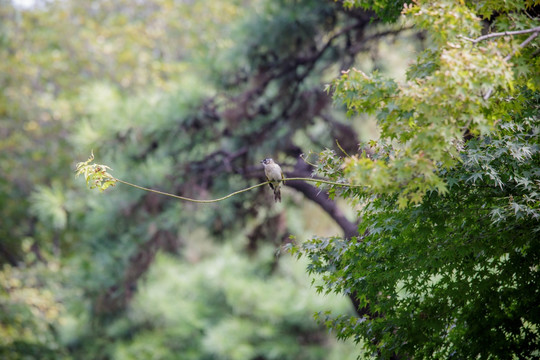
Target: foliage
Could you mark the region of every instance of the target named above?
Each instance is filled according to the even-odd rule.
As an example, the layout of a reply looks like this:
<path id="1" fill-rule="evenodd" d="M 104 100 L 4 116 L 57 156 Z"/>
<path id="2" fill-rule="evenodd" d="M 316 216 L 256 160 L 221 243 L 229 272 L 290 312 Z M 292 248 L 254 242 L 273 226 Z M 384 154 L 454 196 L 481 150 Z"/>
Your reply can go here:
<path id="1" fill-rule="evenodd" d="M 376 0 L 344 0 L 343 2 L 345 7 L 351 9 L 356 7 L 360 7 L 372 10 L 385 21 L 395 21 L 398 17 L 403 8 L 404 4 L 409 4 L 413 2 L 413 1 L 402 0 L 398 1 Z"/>
<path id="2" fill-rule="evenodd" d="M 24 286 L 32 287 L 42 264 L 55 264 L 59 273 L 42 272 L 45 281 L 31 293 L 59 307 L 59 316 L 49 320 L 32 313 L 32 303 L 19 303 L 14 291 L 2 295 L 2 308 L 13 312 L 0 327 L 11 334 L 2 348 L 14 359 L 54 353 L 59 358 L 109 358 L 142 354 L 151 344 L 164 344 L 157 356 L 177 355 L 174 344 L 178 322 L 163 333 L 151 317 L 131 322 L 130 316 L 153 304 L 136 304 L 140 286 L 162 252 L 174 258 L 163 267 L 183 270 L 188 285 L 200 288 L 204 306 L 215 305 L 224 319 L 219 326 L 197 327 L 200 342 L 189 344 L 194 358 L 201 356 L 232 358 L 241 356 L 220 339 L 244 324 L 252 333 L 238 331 L 237 348 L 249 354 L 281 349 L 274 356 L 286 357 L 285 348 L 300 356 L 302 348 L 320 358 L 340 347 L 310 316 L 316 305 L 300 302 L 308 311 L 282 311 L 279 301 L 288 302 L 299 286 L 288 286 L 264 263 L 265 275 L 252 275 L 252 267 L 227 279 L 227 288 L 211 283 L 223 293 L 248 287 L 257 288 L 255 312 L 232 312 L 224 298 L 211 298 L 213 289 L 194 279 L 214 264 L 234 257 L 229 253 L 211 256 L 203 251 L 211 242 L 240 242 L 235 251 L 256 258 L 268 242 L 274 248 L 287 241 L 290 230 L 312 214 L 288 220 L 285 211 L 298 214 L 304 198 L 317 204 L 347 232 L 356 226 L 341 213 L 339 207 L 310 184 L 287 184 L 287 199 L 281 207 L 272 204 L 265 189 L 237 195 L 225 202 L 203 208 L 132 189 L 88 195 L 79 184 L 72 183 L 74 162 L 94 149 L 98 157 L 115 169 L 115 176 L 146 186 L 196 198 L 212 198 L 262 181 L 260 159 L 272 156 L 298 177 L 309 177 L 312 171 L 298 158 L 302 152 L 332 146 L 336 137 L 347 151 L 356 148 L 357 136 L 322 90 L 323 79 L 335 76 L 337 69 L 374 45 L 384 32 L 378 33 L 371 13 L 345 8 L 333 1 L 191 1 L 147 0 L 137 1 L 41 1 L 24 9 L 5 1 L 0 8 L 2 89 L 0 97 L 0 165 L 3 171 L 0 183 L 0 262 L 8 265 L 1 272 L 9 275 L 12 268 L 22 272 Z M 107 168 L 83 161 L 78 169 L 90 184 L 102 189 L 113 181 Z M 164 297 L 168 318 L 184 313 L 176 304 L 177 298 Z M 187 260 L 188 242 L 195 242 L 202 255 Z M 178 295 L 189 299 L 195 293 L 184 289 Z M 300 296 L 308 303 L 314 296 L 307 291 Z M 280 297 L 266 296 L 281 286 Z M 272 322 L 259 329 L 257 322 Z M 243 303 L 237 294 L 236 307 Z M 272 308 L 264 315 L 260 308 Z M 202 315 L 200 322 L 212 321 Z M 26 338 L 28 330 L 37 334 Z"/>
<path id="3" fill-rule="evenodd" d="M 0 308 L 2 309 L 0 317 L 0 355 L 4 359 L 30 358 L 55 359 L 66 354 L 61 348 L 57 338 L 50 328 L 56 325 L 64 308 L 58 301 L 59 294 L 52 292 L 58 288 L 54 285 L 58 272 L 58 264 L 52 263 L 47 266 L 42 264 L 31 267 L 15 268 L 5 264 L 0 273 Z M 30 264 L 39 260 L 28 256 L 27 260 Z M 29 245 L 29 241 L 25 241 L 25 246 Z"/>
<path id="4" fill-rule="evenodd" d="M 1 25 L 0 79 L 1 155 L 0 208 L 2 220 L 0 250 L 2 292 L 2 352 L 16 358 L 49 357 L 80 358 L 186 357 L 199 358 L 300 358 L 326 358 L 340 346 L 308 317 L 312 311 L 343 338 L 358 340 L 375 357 L 461 358 L 478 357 L 534 357 L 538 342 L 538 161 L 538 41 L 531 32 L 480 39 L 480 34 L 533 29 L 538 11 L 532 2 L 402 1 L 209 1 L 144 0 L 139 2 L 98 0 L 89 2 L 47 1 L 24 11 L 10 4 L 0 7 Z M 289 176 L 309 178 L 313 169 L 299 155 L 323 148 L 315 174 L 352 187 L 330 186 L 328 195 L 307 183 L 292 181 L 286 185 L 283 204 L 275 206 L 262 188 L 204 208 L 133 189 L 111 192 L 104 189 L 115 181 L 106 167 L 83 161 L 77 168 L 90 185 L 106 190 L 103 195 L 88 194 L 70 182 L 72 161 L 94 149 L 121 179 L 195 198 L 210 198 L 262 181 L 259 159 L 274 156 Z M 355 120 L 346 122 L 339 106 L 333 109 L 321 85 L 368 52 L 376 68 L 381 57 L 377 41 L 401 33 L 399 25 L 379 25 L 396 20 L 404 7 L 405 22 L 417 25 L 414 34 L 426 48 L 409 67 L 404 82 L 388 78 L 382 73 L 350 69 L 327 88 Z M 304 219 L 321 222 L 297 210 L 305 199 L 314 202 L 339 225 L 344 237 L 318 237 L 290 250 L 309 258 L 308 272 L 323 279 L 313 283 L 317 289 L 349 296 L 359 316 L 351 316 L 342 301 L 330 306 L 310 293 L 290 261 L 272 256 Z M 381 135 L 358 153 L 357 117 L 366 113 L 376 119 Z M 346 217 L 334 199 L 340 196 L 358 205 L 360 226 Z M 343 357 L 355 350 L 344 344 Z"/>
<path id="5" fill-rule="evenodd" d="M 192 39 L 182 35 L 184 24 L 176 21 L 178 13 L 194 10 L 188 6 L 175 7 L 174 1 L 150 0 L 135 4 L 129 1 L 117 1 L 113 4 L 106 1 L 74 2 L 36 0 L 35 6 L 24 9 L 9 1 L 2 1 L 0 7 L 0 86 L 2 90 L 0 94 L 0 167 L 2 171 L 0 183 L 0 207 L 5 223 L 0 227 L 1 259 L 14 265 L 22 253 L 20 238 L 28 235 L 35 228 L 36 216 L 27 216 L 26 211 L 30 205 L 29 197 L 37 183 L 44 187 L 51 186 L 51 181 L 65 185 L 65 179 L 69 177 L 74 148 L 70 142 L 71 133 L 84 117 L 79 100 L 89 85 L 99 79 L 126 92 L 134 93 L 148 86 L 165 88 L 185 71 L 185 66 L 176 49 L 197 51 L 186 44 Z M 55 234 L 34 237 L 37 242 L 46 247 L 47 242 L 41 240 Z M 214 16 L 214 24 L 220 25 Z"/>
<path id="6" fill-rule="evenodd" d="M 91 155 L 87 161 L 78 163 L 76 167 L 76 176 L 84 175 L 86 182 L 87 186 L 91 189 L 98 188 L 102 191 L 106 190 L 109 187 L 115 185 L 117 181 L 106 171 L 111 169 L 105 165 L 95 164 L 91 164 L 94 159 L 93 151 Z"/>
<path id="7" fill-rule="evenodd" d="M 354 358 L 354 346 L 346 343 L 329 351 L 324 350 L 325 329 L 313 321 L 307 321 L 315 311 L 333 302 L 333 311 L 346 312 L 349 305 L 345 299 L 314 297 L 300 265 L 288 259 L 273 277 L 268 277 L 260 267 L 260 263 L 239 254 L 229 246 L 224 246 L 216 255 L 196 264 L 180 263 L 173 258 L 160 257 L 141 288 L 128 317 L 139 330 L 135 337 L 120 339 L 112 350 L 119 359 L 143 359 L 149 356 L 148 349 L 162 348 L 160 355 L 152 352 L 154 357 L 161 359 L 175 359 L 180 351 L 185 359 L 209 359 L 217 357 L 231 359 L 249 359 L 259 357 L 271 359 L 305 359 Z M 274 256 L 269 248 L 266 256 Z M 290 271 L 291 267 L 300 271 Z M 297 334 L 300 328 L 303 335 Z"/>
<path id="8" fill-rule="evenodd" d="M 400 192 L 400 206 L 404 207 L 409 202 L 417 204 L 428 190 L 436 188 L 441 192 L 447 191 L 445 184 L 438 175 L 438 171 L 453 166 L 458 158 L 457 144 L 466 130 L 476 135 L 488 133 L 497 119 L 507 110 L 503 107 L 493 107 L 485 95 L 492 88 L 511 91 L 514 79 L 510 64 L 503 60 L 503 54 L 512 50 L 507 42 L 489 42 L 478 49 L 458 35 L 479 36 L 480 20 L 468 7 L 447 2 L 438 2 L 408 8 L 407 12 L 423 28 L 429 27 L 431 38 L 437 50 L 428 49 L 411 68 L 406 83 L 399 84 L 376 73 L 369 75 L 354 69 L 347 72 L 330 87 L 336 98 L 344 102 L 350 113 L 361 111 L 376 115 L 381 131 L 381 136 L 374 151 L 380 159 L 390 158 L 386 161 L 370 160 L 367 155 L 348 159 L 346 165 L 346 173 L 358 183 L 371 185 L 378 192 Z M 394 141 L 399 142 L 400 146 L 393 146 Z"/>
<path id="9" fill-rule="evenodd" d="M 452 168 L 443 175 L 450 188 L 446 196 L 431 191 L 421 204 L 397 210 L 397 197 L 381 197 L 373 200 L 363 212 L 365 216 L 361 230 L 368 234 L 352 242 L 336 239 L 329 241 L 314 240 L 303 247 L 312 261 L 311 273 L 326 273 L 327 291 L 358 294 L 361 306 L 369 306 L 372 311 L 383 316 L 359 318 L 356 322 L 329 322 L 331 326 L 340 328 L 344 337 L 378 338 L 375 348 L 383 358 L 395 352 L 423 358 L 446 358 L 452 355 L 462 358 L 497 356 L 504 357 L 512 353 L 522 357 L 532 356 L 539 345 L 538 322 L 538 297 L 540 248 L 537 240 L 540 229 L 540 200 L 537 186 L 540 182 L 538 119 L 530 112 L 516 122 L 507 122 L 500 130 L 499 137 L 468 141 L 462 156 L 462 165 Z M 538 101 L 531 110 L 538 111 Z"/>
<path id="10" fill-rule="evenodd" d="M 344 102 L 350 113 L 367 112 L 376 116 L 381 136 L 360 155 L 340 159 L 332 150 L 321 153 L 318 172 L 333 179 L 367 185 L 363 190 L 331 188 L 332 192 L 360 205 L 359 236 L 351 239 L 333 238 L 316 238 L 298 247 L 290 247 L 294 254 L 310 258 L 309 272 L 323 275 L 325 284 L 319 291 L 351 294 L 356 298 L 360 315 L 356 317 L 323 316 L 322 320 L 344 337 L 362 340 L 366 350 L 378 358 L 536 358 L 540 342 L 539 326 L 540 232 L 540 136 L 539 118 L 540 100 L 536 76 L 529 77 L 522 74 L 538 74 L 538 40 L 523 46 L 530 33 L 509 37 L 495 36 L 474 45 L 471 40 L 479 36 L 483 17 L 491 16 L 490 21 L 498 31 L 533 28 L 535 23 L 528 12 L 538 10 L 520 6 L 504 8 L 497 2 L 435 2 L 419 1 L 404 10 L 407 17 L 428 32 L 432 45 L 410 66 L 405 83 L 400 83 L 376 73 L 369 75 L 353 68 L 333 83 L 331 89 L 335 98 Z"/>

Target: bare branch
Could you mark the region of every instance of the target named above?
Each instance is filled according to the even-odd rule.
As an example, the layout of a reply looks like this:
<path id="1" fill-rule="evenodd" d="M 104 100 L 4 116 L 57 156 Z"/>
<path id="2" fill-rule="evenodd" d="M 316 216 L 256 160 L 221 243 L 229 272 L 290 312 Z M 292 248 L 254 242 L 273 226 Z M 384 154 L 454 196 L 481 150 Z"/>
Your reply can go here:
<path id="1" fill-rule="evenodd" d="M 508 61 L 515 55 L 518 50 L 523 48 L 529 44 L 539 33 L 540 31 L 540 27 L 536 27 L 537 31 L 532 34 L 515 49 L 503 59 L 506 61 Z M 491 96 L 493 92 L 493 88 L 490 88 L 486 93 L 484 96 L 484 100 L 488 100 L 490 96 Z"/>
<path id="2" fill-rule="evenodd" d="M 538 36 L 540 30 L 540 26 L 539 29 L 537 32 L 535 32 L 531 35 L 524 41 L 518 46 L 518 48 L 513 51 L 504 58 L 505 61 L 508 61 L 514 56 L 518 49 L 521 49 L 528 45 L 536 36 Z"/>
<path id="3" fill-rule="evenodd" d="M 496 37 L 507 36 L 511 36 L 530 33 L 536 33 L 540 32 L 540 26 L 534 28 L 522 30 L 513 31 L 509 31 L 494 33 L 487 34 L 479 37 L 475 39 L 472 39 L 461 35 L 458 37 L 460 37 L 466 40 L 470 41 L 475 44 L 481 41 Z"/>

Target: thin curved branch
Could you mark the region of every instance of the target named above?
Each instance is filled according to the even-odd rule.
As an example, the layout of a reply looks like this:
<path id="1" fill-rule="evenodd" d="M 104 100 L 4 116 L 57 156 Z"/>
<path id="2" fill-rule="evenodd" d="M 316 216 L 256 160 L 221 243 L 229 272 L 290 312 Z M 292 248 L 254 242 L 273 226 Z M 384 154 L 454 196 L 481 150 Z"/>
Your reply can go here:
<path id="1" fill-rule="evenodd" d="M 149 188 L 144 187 L 134 184 L 128 182 L 117 178 L 112 178 L 112 180 L 135 188 L 146 191 L 175 198 L 181 200 L 193 202 L 198 203 L 213 203 L 222 201 L 241 193 L 251 190 L 255 188 L 263 186 L 270 183 L 269 181 L 257 184 L 250 187 L 239 190 L 222 197 L 221 198 L 204 200 L 194 199 L 173 194 Z M 326 180 L 311 178 L 301 177 L 288 177 L 283 180 L 278 180 L 283 182 L 296 181 L 313 182 L 326 184 L 345 187 L 363 187 L 363 185 L 353 184 L 340 183 Z"/>
<path id="2" fill-rule="evenodd" d="M 236 195 L 253 189 L 259 187 L 263 186 L 269 183 L 268 181 L 243 189 L 237 191 L 229 194 L 223 197 L 215 199 L 203 200 L 194 199 L 181 196 L 157 190 L 144 187 L 134 184 L 115 178 L 116 181 L 129 186 L 142 190 L 150 192 L 175 198 L 181 200 L 198 203 L 213 203 L 225 200 L 231 197 Z"/>

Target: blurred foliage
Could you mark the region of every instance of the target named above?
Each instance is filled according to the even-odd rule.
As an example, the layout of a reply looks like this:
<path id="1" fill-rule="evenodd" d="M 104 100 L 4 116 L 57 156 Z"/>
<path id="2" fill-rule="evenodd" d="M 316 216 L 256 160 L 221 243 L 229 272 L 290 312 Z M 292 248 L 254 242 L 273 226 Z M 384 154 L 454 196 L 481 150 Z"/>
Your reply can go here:
<path id="1" fill-rule="evenodd" d="M 0 336 L 0 356 L 5 359 L 22 358 L 26 356 L 30 358 L 54 359 L 66 354 L 59 344 L 55 331 L 50 331 L 57 325 L 64 308 L 61 297 L 56 292 L 60 286 L 56 282 L 58 278 L 58 263 L 52 263 L 47 265 L 41 264 L 29 266 L 12 267 L 6 264 L 0 273 Z M 27 261 L 34 264 L 37 259 L 32 258 L 32 249 L 28 249 Z M 29 241 L 23 241 L 25 247 L 29 245 Z"/>
<path id="2" fill-rule="evenodd" d="M 179 359 L 342 359 L 367 354 L 380 358 L 532 358 L 538 355 L 539 172 L 538 137 L 539 84 L 538 41 L 530 33 L 473 40 L 485 33 L 531 29 L 538 23 L 538 1 L 394 1 L 246 0 L 36 1 L 29 8 L 0 0 L 0 328 L 0 357 L 8 359 Z M 96 195 L 73 183 L 73 168 L 93 149 L 101 162 L 114 167 L 114 175 L 141 185 L 196 198 L 218 197 L 263 180 L 259 160 L 272 156 L 290 177 L 322 176 L 335 181 L 360 183 L 366 188 L 316 188 L 306 183 L 287 183 L 282 204 L 275 205 L 267 189 L 244 193 L 216 205 L 194 205 L 119 186 Z M 358 146 L 368 122 L 377 123 L 376 140 Z M 286 246 L 307 258 L 298 262 L 275 251 Z M 405 48 L 417 57 L 400 77 L 396 73 L 406 62 Z M 359 212 L 348 217 L 337 197 L 348 200 Z M 106 169 L 94 169 L 98 187 L 106 186 Z M 300 158 L 313 151 L 321 154 L 314 167 Z M 322 89 L 327 82 L 336 107 Z M 307 242 L 298 241 L 314 231 L 318 236 Z M 302 268 L 316 277 L 311 286 Z M 303 205 L 308 201 L 318 206 L 318 213 Z M 334 330 L 330 334 L 311 315 Z M 338 343 L 333 334 L 352 340 Z M 314 294 L 314 289 L 340 296 Z M 321 228 L 332 219 L 332 230 Z M 360 342 L 365 354 L 350 341 Z M 325 239 L 325 232 L 341 233 Z"/>
<path id="3" fill-rule="evenodd" d="M 331 303 L 334 311 L 347 312 L 349 307 L 345 299 L 314 297 L 307 278 L 302 272 L 301 266 L 289 258 L 280 262 L 279 268 L 273 276 L 261 270 L 260 263 L 269 260 L 261 259 L 254 261 L 239 255 L 237 250 L 226 246 L 218 249 L 216 255 L 196 264 L 180 263 L 174 259 L 160 257 L 141 288 L 128 317 L 135 327 L 140 329 L 136 337 L 119 342 L 114 349 L 115 357 L 130 359 L 147 358 L 150 354 L 159 359 L 177 359 L 180 352 L 185 359 L 209 359 L 219 357 L 230 359 L 250 359 L 261 357 L 272 359 L 339 359 L 355 357 L 354 347 L 336 346 L 328 339 L 324 328 L 312 321 L 306 321 L 317 311 Z M 164 353 L 157 355 L 152 351 L 156 348 L 162 349 Z M 273 257 L 272 248 L 265 256 Z"/>
<path id="4" fill-rule="evenodd" d="M 343 8 L 341 2 L 310 0 L 286 1 L 180 1 L 172 0 L 116 1 L 35 1 L 31 6 L 0 0 L 0 254 L 2 291 L 0 295 L 0 357 L 8 359 L 39 359 L 186 358 L 355 358 L 359 350 L 350 342 L 339 342 L 311 317 L 313 313 L 327 308 L 348 315 L 352 309 L 343 298 L 317 296 L 303 275 L 302 264 L 273 254 L 295 229 L 299 238 L 308 236 L 310 221 L 320 228 L 330 220 L 313 221 L 313 213 L 340 221 L 336 227 L 343 233 L 357 228 L 354 222 L 341 215 L 341 208 L 311 187 L 286 190 L 287 200 L 275 208 L 266 189 L 240 195 L 218 205 L 202 206 L 182 203 L 130 188 L 89 195 L 73 178 L 73 168 L 93 149 L 100 161 L 111 165 L 116 176 L 135 183 L 200 199 L 226 194 L 257 182 L 264 178 L 258 161 L 272 155 L 288 172 L 310 177 L 312 169 L 298 160 L 300 153 L 332 146 L 337 138 L 347 151 L 356 151 L 358 137 L 340 109 L 333 109 L 322 85 L 363 53 L 369 53 L 387 33 L 397 36 L 400 26 L 378 27 L 374 13 Z M 317 213 L 302 209 L 308 199 L 322 209 Z"/>
<path id="5" fill-rule="evenodd" d="M 538 39 L 529 33 L 473 40 L 486 33 L 532 29 L 537 23 L 539 2 L 455 1 L 359 1 L 281 0 L 181 1 L 173 0 L 113 1 L 38 1 L 26 8 L 0 0 L 0 265 L 0 357 L 8 359 L 129 359 L 133 358 L 184 359 L 342 359 L 367 354 L 380 358 L 531 358 L 538 355 L 539 165 L 538 145 L 539 75 Z M 145 186 L 194 198 L 215 198 L 264 180 L 259 160 L 272 156 L 290 177 L 320 176 L 336 181 L 367 185 L 363 188 L 316 188 L 306 183 L 288 182 L 282 204 L 274 205 L 269 190 L 260 188 L 211 205 L 188 204 L 122 186 L 96 195 L 73 183 L 73 168 L 93 149 L 101 162 L 113 166 L 115 176 Z M 350 342 L 339 342 L 311 317 L 313 313 L 340 338 L 355 340 L 366 350 L 364 354 Z M 288 249 L 307 258 L 298 262 L 275 252 L 289 242 Z M 106 186 L 107 169 L 93 169 L 95 186 Z M 416 57 L 401 76 L 395 74 L 406 62 L 404 49 Z M 348 217 L 338 196 L 350 202 L 359 213 Z M 301 155 L 321 152 L 315 167 L 303 161 Z M 378 134 L 357 133 L 376 122 Z M 296 241 L 315 231 L 318 236 L 308 242 Z M 302 268 L 316 277 L 311 287 Z M 336 106 L 322 89 L 327 82 Z M 303 205 L 308 201 L 318 206 L 318 213 Z M 318 296 L 313 289 L 341 296 Z M 361 138 L 376 138 L 358 147 Z M 333 230 L 322 228 L 331 218 Z M 325 239 L 325 232 L 341 233 Z M 345 300 L 352 300 L 356 315 Z"/>
<path id="6" fill-rule="evenodd" d="M 387 0 L 344 0 L 343 2 L 345 7 L 350 9 L 358 7 L 375 11 L 380 17 L 383 21 L 395 21 L 403 9 L 404 5 L 413 3 L 413 0 L 408 1 L 406 0 L 389 1 Z"/>

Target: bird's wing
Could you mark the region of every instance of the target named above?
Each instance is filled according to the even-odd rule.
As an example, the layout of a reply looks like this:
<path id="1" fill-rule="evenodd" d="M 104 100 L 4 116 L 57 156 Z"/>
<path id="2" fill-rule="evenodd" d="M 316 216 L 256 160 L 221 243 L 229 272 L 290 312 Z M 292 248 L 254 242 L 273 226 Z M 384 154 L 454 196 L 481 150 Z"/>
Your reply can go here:
<path id="1" fill-rule="evenodd" d="M 272 190 L 274 190 L 274 186 L 271 181 L 269 177 L 267 176 L 266 177 L 268 182 L 269 180 L 269 186 L 270 186 Z"/>

